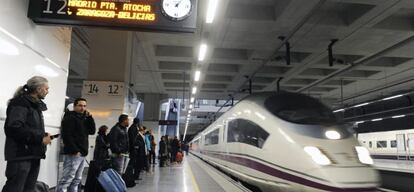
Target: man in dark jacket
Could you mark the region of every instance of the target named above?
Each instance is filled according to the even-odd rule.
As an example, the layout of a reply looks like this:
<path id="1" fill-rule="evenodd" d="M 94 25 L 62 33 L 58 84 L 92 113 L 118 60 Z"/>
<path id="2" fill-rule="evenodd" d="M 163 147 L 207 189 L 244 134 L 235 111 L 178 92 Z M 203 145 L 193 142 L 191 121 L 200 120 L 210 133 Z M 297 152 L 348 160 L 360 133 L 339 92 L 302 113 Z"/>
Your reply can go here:
<path id="1" fill-rule="evenodd" d="M 86 109 L 86 100 L 82 98 L 79 98 L 74 101 L 74 111 L 70 111 L 65 114 L 61 124 L 62 131 L 61 132 L 64 146 L 63 153 L 65 154 L 64 158 L 63 173 L 62 177 L 58 184 L 56 191 L 59 192 L 67 192 L 65 191 L 76 192 L 81 190 L 78 187 L 82 178 L 82 173 L 85 166 L 85 157 L 87 156 L 89 147 L 89 142 L 88 135 L 92 135 L 95 134 L 96 129 L 94 120 L 92 116 Z"/>
<path id="2" fill-rule="evenodd" d="M 127 162 L 126 161 L 128 156 L 129 148 L 129 141 L 128 137 L 127 128 L 129 126 L 129 122 L 128 115 L 124 114 L 120 115 L 118 119 L 118 123 L 112 128 L 109 134 L 110 150 L 111 148 L 112 154 L 112 159 L 115 171 L 116 170 L 121 176 L 123 173 Z"/>
<path id="3" fill-rule="evenodd" d="M 9 102 L 6 113 L 7 117 L 5 123 L 4 129 L 6 137 L 5 150 L 5 160 L 7 161 L 6 174 L 7 180 L 1 192 L 19 192 L 34 191 L 39 172 L 40 159 L 45 159 L 46 145 L 51 143 L 51 138 L 49 134 L 45 132 L 44 123 L 42 111 L 48 110 L 46 106 L 41 100 L 48 94 L 48 80 L 42 77 L 36 76 L 28 80 L 26 85 L 19 88 L 16 92 L 13 98 Z"/>

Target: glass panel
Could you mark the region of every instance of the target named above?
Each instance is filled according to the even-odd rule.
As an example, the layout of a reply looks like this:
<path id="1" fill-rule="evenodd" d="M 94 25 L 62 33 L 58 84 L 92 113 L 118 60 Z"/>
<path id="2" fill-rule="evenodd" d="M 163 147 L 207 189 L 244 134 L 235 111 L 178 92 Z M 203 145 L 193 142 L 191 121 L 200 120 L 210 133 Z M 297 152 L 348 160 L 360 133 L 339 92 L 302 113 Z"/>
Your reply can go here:
<path id="1" fill-rule="evenodd" d="M 330 125 L 338 123 L 331 109 L 327 107 L 319 101 L 317 99 L 301 94 L 286 93 L 272 96 L 265 100 L 265 104 L 266 108 L 272 113 L 282 119 L 291 122 L 301 124 L 328 124 Z"/>
<path id="2" fill-rule="evenodd" d="M 395 140 L 391 140 L 390 142 L 391 148 L 397 148 L 397 141 Z"/>
<path id="3" fill-rule="evenodd" d="M 205 136 L 205 145 L 209 145 L 218 144 L 219 138 L 219 129 L 217 129 L 209 133 Z"/>
<path id="4" fill-rule="evenodd" d="M 387 141 L 377 141 L 377 148 L 386 148 L 387 146 Z"/>
<path id="5" fill-rule="evenodd" d="M 242 119 L 236 119 L 229 122 L 227 130 L 228 134 L 227 135 L 227 142 L 231 143 L 232 142 L 238 142 L 247 144 L 252 145 L 259 148 L 262 148 L 264 143 L 266 140 L 269 134 L 259 126 L 256 124 L 250 121 Z"/>

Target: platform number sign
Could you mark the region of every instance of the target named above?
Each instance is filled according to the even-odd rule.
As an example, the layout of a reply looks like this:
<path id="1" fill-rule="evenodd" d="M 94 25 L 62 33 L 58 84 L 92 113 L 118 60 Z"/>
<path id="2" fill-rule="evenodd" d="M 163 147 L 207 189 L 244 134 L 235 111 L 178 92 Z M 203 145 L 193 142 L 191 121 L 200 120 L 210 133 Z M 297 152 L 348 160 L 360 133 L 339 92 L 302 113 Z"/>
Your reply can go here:
<path id="1" fill-rule="evenodd" d="M 61 15 L 66 15 L 66 9 L 68 2 L 67 0 L 58 0 L 57 2 L 56 9 L 57 9 L 55 13 Z M 48 14 L 52 14 L 54 13 L 52 9 L 51 11 L 51 1 L 53 0 L 43 0 L 46 4 L 46 6 L 43 11 L 43 13 Z"/>
<path id="2" fill-rule="evenodd" d="M 84 90 L 86 90 L 85 94 L 86 92 L 89 95 L 98 95 L 99 91 L 99 88 L 97 84 L 95 83 L 85 83 L 84 86 Z"/>
<path id="3" fill-rule="evenodd" d="M 113 82 L 95 81 L 85 81 L 84 83 L 83 90 L 83 94 L 89 95 L 102 96 L 104 95 L 109 96 L 120 96 L 124 94 L 123 91 L 124 86 L 122 82 Z"/>
<path id="4" fill-rule="evenodd" d="M 108 85 L 108 95 L 119 95 L 120 93 L 119 91 L 121 87 L 122 90 L 123 86 L 121 85 L 115 84 L 112 84 Z"/>

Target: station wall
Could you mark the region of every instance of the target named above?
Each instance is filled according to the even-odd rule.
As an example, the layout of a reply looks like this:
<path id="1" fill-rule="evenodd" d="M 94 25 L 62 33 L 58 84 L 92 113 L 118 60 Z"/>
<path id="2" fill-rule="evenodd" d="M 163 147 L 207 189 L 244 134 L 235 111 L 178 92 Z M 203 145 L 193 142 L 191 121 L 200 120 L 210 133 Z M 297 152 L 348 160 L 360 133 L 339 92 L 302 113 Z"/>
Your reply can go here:
<path id="1" fill-rule="evenodd" d="M 50 91 L 44 102 L 48 105 L 48 109 L 44 114 L 46 131 L 53 134 L 59 132 L 60 122 L 63 113 L 67 81 L 69 59 L 70 53 L 70 37 L 71 29 L 67 28 L 37 25 L 27 18 L 28 0 L 17 1 L 15 0 L 0 0 L 0 89 L 0 126 L 2 130 L 0 134 L 0 187 L 2 188 L 6 180 L 5 174 L 6 162 L 4 159 L 4 147 L 5 137 L 3 128 L 6 115 L 7 102 L 13 95 L 18 86 L 24 85 L 27 79 L 35 75 L 45 76 L 49 81 Z M 38 180 L 43 181 L 52 187 L 56 185 L 57 181 L 58 153 L 59 149 L 58 140 L 54 140 L 52 144 L 48 146 L 47 156 L 46 159 L 41 161 L 41 167 Z"/>

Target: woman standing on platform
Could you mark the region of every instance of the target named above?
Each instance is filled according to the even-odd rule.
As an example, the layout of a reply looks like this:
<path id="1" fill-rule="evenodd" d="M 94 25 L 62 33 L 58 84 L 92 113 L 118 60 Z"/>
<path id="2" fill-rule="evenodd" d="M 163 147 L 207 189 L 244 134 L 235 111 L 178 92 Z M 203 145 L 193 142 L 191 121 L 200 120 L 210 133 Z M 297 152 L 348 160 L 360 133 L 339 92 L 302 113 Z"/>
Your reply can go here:
<path id="1" fill-rule="evenodd" d="M 105 125 L 104 125 L 99 128 L 98 135 L 96 138 L 94 154 L 94 158 L 93 158 L 99 167 L 102 167 L 104 164 L 105 160 L 108 160 L 109 158 L 109 147 L 110 147 L 107 134 L 108 127 Z"/>

